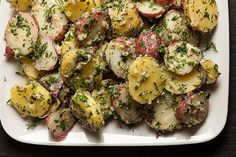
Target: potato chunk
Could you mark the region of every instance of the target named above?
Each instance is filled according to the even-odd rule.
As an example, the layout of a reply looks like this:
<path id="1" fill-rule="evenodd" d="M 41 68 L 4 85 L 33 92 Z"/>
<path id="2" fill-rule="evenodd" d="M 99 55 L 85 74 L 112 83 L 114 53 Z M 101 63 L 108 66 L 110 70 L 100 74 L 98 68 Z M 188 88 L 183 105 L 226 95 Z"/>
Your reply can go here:
<path id="1" fill-rule="evenodd" d="M 52 102 L 52 100 L 49 91 L 48 91 L 42 86 L 39 83 L 35 82 L 26 82 L 28 83 L 20 84 L 16 85 L 11 88 L 11 103 L 22 116 L 23 117 L 29 116 L 34 117 L 42 117 L 48 110 Z"/>
<path id="2" fill-rule="evenodd" d="M 210 32 L 216 27 L 218 20 L 218 9 L 217 4 L 215 0 L 186 0 L 184 3 L 184 11 L 188 18 L 189 18 L 190 26 L 195 29 L 204 33 L 206 33 Z"/>
<path id="3" fill-rule="evenodd" d="M 105 121 L 104 123 L 104 118 L 102 114 L 100 106 L 97 104 L 96 103 L 89 92 L 85 92 L 77 91 L 74 95 L 71 100 L 71 107 L 73 115 L 79 119 L 79 123 L 81 123 L 82 127 L 83 127 L 91 131 L 95 131 L 94 132 L 98 131 L 104 127 Z"/>
<path id="4" fill-rule="evenodd" d="M 64 11 L 69 20 L 73 22 L 80 18 L 80 16 L 84 14 L 85 12 L 89 12 L 91 9 L 100 4 L 100 0 L 82 0 L 84 1 L 78 0 L 68 0 L 64 5 Z"/>
<path id="5" fill-rule="evenodd" d="M 201 69 L 202 68 L 198 66 L 194 68 L 193 71 L 188 74 L 184 75 L 185 76 L 178 75 L 172 72 L 166 71 L 166 78 L 165 89 L 172 93 L 173 94 L 184 94 L 194 90 L 200 88 L 201 86 L 204 82 L 206 77 L 205 72 Z"/>
<path id="6" fill-rule="evenodd" d="M 115 36 L 133 36 L 138 33 L 141 27 L 142 29 L 143 23 L 143 22 L 137 11 L 135 4 L 133 3 L 129 0 L 118 0 L 120 1 L 115 1 L 112 3 L 112 7 L 108 10 L 112 25 L 113 32 Z"/>
<path id="7" fill-rule="evenodd" d="M 33 60 L 31 60 L 27 58 L 24 58 L 20 60 L 21 66 L 21 67 L 23 71 L 29 78 L 36 79 L 38 78 L 40 71 L 39 71 L 35 68 L 33 64 Z"/>
<path id="8" fill-rule="evenodd" d="M 171 95 L 169 92 L 165 91 L 164 94 L 157 98 L 157 100 L 152 103 L 150 111 L 148 115 L 147 120 L 149 127 L 153 128 L 154 129 L 158 132 L 163 133 L 171 132 L 177 129 L 180 129 L 181 127 L 180 122 L 177 120 L 176 115 L 176 105 L 175 96 Z"/>
<path id="9" fill-rule="evenodd" d="M 143 57 L 138 57 L 135 61 L 130 67 L 129 70 L 128 79 L 129 87 L 129 91 L 134 100 L 142 104 L 150 103 L 162 93 L 164 81 L 165 81 L 163 74 L 162 76 L 162 71 L 159 65 L 155 59 L 151 57 L 145 56 Z"/>
<path id="10" fill-rule="evenodd" d="M 212 84 L 216 82 L 218 77 L 219 77 L 220 74 L 218 69 L 218 65 L 213 62 L 214 61 L 208 60 L 204 60 L 206 61 L 202 61 L 201 64 L 202 68 L 205 70 L 206 74 L 206 83 L 208 84 Z"/>
<path id="11" fill-rule="evenodd" d="M 31 4 L 33 0 L 9 0 L 9 1 L 15 9 L 20 11 L 24 11 L 28 10 L 31 5 Z"/>

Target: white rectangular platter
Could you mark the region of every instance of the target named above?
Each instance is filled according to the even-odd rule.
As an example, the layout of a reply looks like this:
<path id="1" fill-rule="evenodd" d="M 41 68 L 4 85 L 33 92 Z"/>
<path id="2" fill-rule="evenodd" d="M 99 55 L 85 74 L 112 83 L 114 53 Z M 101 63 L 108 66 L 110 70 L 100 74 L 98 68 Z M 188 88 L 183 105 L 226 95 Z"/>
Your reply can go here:
<path id="1" fill-rule="evenodd" d="M 206 58 L 210 58 L 218 64 L 221 75 L 214 90 L 211 91 L 212 95 L 211 94 L 209 113 L 205 122 L 201 125 L 192 129 L 187 129 L 181 130 L 169 135 L 161 136 L 157 138 L 154 132 L 149 129 L 143 124 L 133 129 L 123 128 L 116 122 L 110 122 L 100 134 L 95 135 L 85 131 L 77 124 L 63 141 L 55 141 L 50 135 L 45 125 L 41 124 L 32 130 L 27 130 L 26 123 L 12 107 L 6 103 L 9 98 L 11 85 L 12 86 L 17 83 L 24 82 L 25 79 L 15 74 L 18 68 L 14 61 L 6 59 L 3 55 L 5 51 L 4 31 L 9 19 L 13 14 L 7 1 L 6 0 L 2 0 L 0 7 L 0 63 L 1 67 L 0 74 L 0 114 L 2 126 L 9 136 L 18 141 L 25 143 L 41 145 L 75 146 L 151 146 L 176 145 L 200 143 L 213 139 L 221 132 L 225 125 L 227 117 L 228 109 L 229 74 L 229 31 L 228 0 L 217 0 L 219 11 L 219 21 L 218 26 L 211 40 L 216 44 L 219 53 L 211 52 L 207 53 Z"/>

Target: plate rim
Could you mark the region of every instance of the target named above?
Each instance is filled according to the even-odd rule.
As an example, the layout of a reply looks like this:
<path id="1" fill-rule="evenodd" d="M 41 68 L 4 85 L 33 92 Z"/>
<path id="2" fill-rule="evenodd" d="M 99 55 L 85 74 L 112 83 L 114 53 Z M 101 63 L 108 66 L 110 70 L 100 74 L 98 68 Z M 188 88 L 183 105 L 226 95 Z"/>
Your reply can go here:
<path id="1" fill-rule="evenodd" d="M 57 143 L 53 142 L 49 143 L 38 142 L 32 141 L 28 141 L 15 136 L 9 132 L 9 131 L 4 123 L 5 122 L 2 118 L 2 110 L 0 110 L 0 121 L 4 131 L 9 137 L 21 143 L 29 144 L 33 145 L 50 146 L 69 146 L 67 147 L 74 146 L 72 147 L 79 146 L 86 146 L 90 147 L 97 146 L 101 147 L 106 146 L 104 147 L 117 146 L 132 146 L 130 147 L 137 146 L 156 146 L 185 145 L 195 144 L 204 143 L 212 140 L 219 136 L 219 135 L 223 130 L 225 128 L 228 116 L 229 98 L 230 70 L 230 38 L 229 33 L 230 35 L 229 20 L 229 1 L 225 1 L 227 8 L 226 6 L 227 12 L 224 14 L 227 14 L 227 19 L 225 19 L 225 20 L 227 27 L 226 27 L 228 30 L 226 35 L 228 40 L 226 48 L 228 51 L 229 57 L 227 57 L 228 63 L 226 69 L 227 67 L 227 74 L 228 72 L 227 79 L 227 89 L 228 89 L 226 94 L 227 98 L 226 111 L 223 123 L 221 123 L 221 126 L 219 130 L 217 130 L 218 132 L 209 137 L 200 140 L 194 141 L 190 141 L 186 142 L 186 141 L 175 142 L 163 143 L 159 144 L 158 142 L 154 143 L 131 143 L 133 144 L 125 143 L 117 143 L 119 144 L 113 143 L 89 143 L 89 142 L 85 144 L 83 143 L 63 143 L 59 142 Z M 1 103 L 0 106 L 1 106 L 7 103 L 2 101 L 4 100 L 3 99 L 0 99 Z M 0 8 L 2 8 L 3 4 L 1 0 L 0 1 Z M 3 82 L 4 81 L 0 81 L 0 85 L 2 86 Z M 2 73 L 0 73 L 2 79 L 4 77 Z M 1 19 L 2 14 L 0 18 Z"/>

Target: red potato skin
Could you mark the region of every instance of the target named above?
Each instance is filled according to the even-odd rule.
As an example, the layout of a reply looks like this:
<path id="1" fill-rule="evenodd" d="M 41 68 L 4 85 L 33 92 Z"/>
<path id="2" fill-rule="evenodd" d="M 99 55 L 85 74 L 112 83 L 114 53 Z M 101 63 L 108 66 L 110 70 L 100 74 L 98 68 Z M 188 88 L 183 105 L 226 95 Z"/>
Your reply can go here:
<path id="1" fill-rule="evenodd" d="M 55 69 L 56 67 L 57 69 L 59 57 L 59 54 L 55 46 L 56 46 L 55 42 L 52 37 L 48 36 L 44 36 L 41 38 L 49 38 L 52 42 L 54 49 L 57 55 L 57 61 L 55 65 L 51 67 L 46 70 L 43 71 L 50 71 Z"/>
<path id="2" fill-rule="evenodd" d="M 67 31 L 64 27 L 59 34 L 54 40 L 55 42 L 59 42 L 63 40 L 65 36 L 65 35 L 67 32 Z"/>
<path id="3" fill-rule="evenodd" d="M 99 42 L 102 42 L 105 38 L 105 33 L 107 28 L 104 28 L 97 24 L 101 19 L 107 23 L 108 25 L 110 22 L 110 21 L 107 14 L 105 12 L 101 11 L 94 11 L 96 12 L 92 12 L 87 16 L 89 17 L 81 17 L 79 21 L 77 23 L 75 27 L 76 28 L 76 32 L 75 33 L 78 38 L 81 34 L 87 34 L 87 37 L 82 40 L 80 44 L 83 46 L 92 46 L 97 44 L 93 42 L 92 43 L 88 45 L 82 42 L 87 42 L 85 41 L 89 39 L 92 38 L 88 36 L 90 36 L 90 32 L 89 32 L 87 27 L 92 30 L 96 24 L 99 29 L 100 27 L 101 34 L 99 36 Z M 79 37 L 78 40 L 80 40 Z"/>
<path id="4" fill-rule="evenodd" d="M 167 6 L 165 5 L 170 6 L 176 1 L 174 0 L 156 0 L 156 3 L 163 5 L 161 6 Z"/>
<path id="5" fill-rule="evenodd" d="M 194 125 L 200 124 L 206 117 L 207 116 L 209 101 L 206 99 L 208 99 L 206 93 L 198 92 L 200 93 L 188 93 L 188 94 L 183 96 L 183 97 L 178 103 L 176 107 L 176 118 L 183 124 L 187 126 L 185 127 L 191 127 Z M 201 104 L 198 104 L 198 98 Z M 204 96 L 205 98 L 202 97 Z"/>
<path id="6" fill-rule="evenodd" d="M 6 46 L 4 56 L 8 58 L 13 57 L 14 57 L 14 51 L 8 46 Z M 39 34 L 39 26 L 37 21 L 34 16 L 31 16 L 33 20 L 36 27 L 37 27 L 38 32 Z"/>
<path id="7" fill-rule="evenodd" d="M 32 16 L 34 23 L 37 27 L 38 29 L 38 33 L 40 31 L 38 22 L 34 16 Z"/>
<path id="8" fill-rule="evenodd" d="M 192 95 L 188 94 L 185 96 L 185 100 L 181 101 L 177 104 L 176 111 L 176 117 L 178 117 L 178 119 L 183 119 L 185 116 L 186 111 L 187 113 L 187 105 L 189 102 L 191 98 L 191 96 Z"/>
<path id="9" fill-rule="evenodd" d="M 58 65 L 59 55 L 59 54 L 55 46 L 56 46 L 55 42 L 54 41 L 51 37 L 49 37 L 51 40 L 53 44 L 53 46 L 57 55 L 57 62 L 53 67 L 49 68 L 49 70 L 48 71 L 55 69 Z"/>
<path id="10" fill-rule="evenodd" d="M 65 139 L 67 135 L 73 127 L 75 125 L 72 125 L 70 129 L 69 129 L 65 132 L 59 136 L 55 135 L 52 133 L 53 137 L 57 140 L 60 141 Z M 48 126 L 50 118 L 51 113 L 47 118 L 46 116 L 46 125 Z M 75 123 L 74 122 L 74 124 L 75 124 Z"/>
<path id="11" fill-rule="evenodd" d="M 13 57 L 14 56 L 14 52 L 10 47 L 6 46 L 4 56 L 8 58 Z"/>
<path id="12" fill-rule="evenodd" d="M 147 55 L 151 56 L 160 61 L 162 61 L 162 57 L 164 57 L 159 53 L 159 49 L 163 44 L 164 46 L 164 40 L 160 38 L 156 32 L 148 31 L 150 32 L 143 32 L 136 38 L 135 43 L 135 50 L 138 55 Z M 154 39 L 153 36 L 156 36 Z"/>
<path id="13" fill-rule="evenodd" d="M 147 18 L 150 19 L 157 19 L 161 17 L 165 12 L 163 11 L 159 11 L 161 12 L 150 14 L 152 13 L 146 13 L 139 10 L 139 12 L 142 16 Z"/>

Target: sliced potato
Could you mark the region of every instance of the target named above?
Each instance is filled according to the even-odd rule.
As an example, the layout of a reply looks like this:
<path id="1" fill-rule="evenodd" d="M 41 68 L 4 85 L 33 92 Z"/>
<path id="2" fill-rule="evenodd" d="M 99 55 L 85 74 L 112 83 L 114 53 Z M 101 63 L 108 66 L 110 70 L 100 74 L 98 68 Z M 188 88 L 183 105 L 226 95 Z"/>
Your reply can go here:
<path id="1" fill-rule="evenodd" d="M 79 42 L 80 45 L 85 47 L 90 46 L 95 46 L 102 42 L 105 39 L 107 30 L 109 30 L 110 24 L 110 20 L 108 15 L 107 12 L 106 12 L 99 8 L 95 9 L 92 9 L 89 14 L 88 12 L 87 12 L 80 17 L 76 23 L 75 29 L 76 29 L 75 33 L 76 37 Z"/>
<path id="2" fill-rule="evenodd" d="M 202 68 L 205 70 L 206 74 L 206 83 L 208 84 L 212 84 L 216 82 L 218 77 L 219 77 L 220 74 L 218 69 L 218 65 L 216 64 L 211 60 L 204 60 L 206 61 L 202 61 L 201 64 Z"/>
<path id="3" fill-rule="evenodd" d="M 109 66 L 111 69 L 115 74 L 117 76 L 125 79 L 127 76 L 127 72 L 129 67 L 134 61 L 136 57 L 135 52 L 134 44 L 134 40 L 132 38 L 120 37 L 110 41 L 110 42 L 107 47 L 105 52 L 106 56 L 106 60 L 109 65 Z"/>
<path id="4" fill-rule="evenodd" d="M 192 127 L 195 125 L 199 124 L 204 121 L 207 115 L 209 108 L 209 100 L 210 96 L 209 93 L 206 93 L 202 91 L 195 93 L 189 93 L 185 95 L 182 95 L 178 97 L 177 98 L 178 103 L 176 107 L 176 116 L 179 121 L 183 124 L 188 127 Z"/>
<path id="5" fill-rule="evenodd" d="M 145 56 L 141 57 L 138 57 L 133 64 L 129 67 L 128 77 L 129 91 L 134 100 L 142 104 L 149 103 L 149 104 L 162 93 L 164 82 L 165 80 L 163 76 L 162 71 L 159 65 L 155 59 L 151 57 Z"/>
<path id="6" fill-rule="evenodd" d="M 8 0 L 17 11 L 25 11 L 29 9 L 31 5 L 31 2 L 32 4 L 33 0 Z"/>
<path id="7" fill-rule="evenodd" d="M 71 111 L 71 109 L 60 109 L 50 114 L 47 118 L 47 126 L 49 130 L 55 138 L 61 139 L 65 137 L 73 126 L 76 120 L 76 119 L 73 115 Z"/>
<path id="8" fill-rule="evenodd" d="M 160 22 L 159 21 L 157 28 L 156 26 L 156 30 L 162 38 L 164 38 L 167 45 L 168 45 L 175 41 L 185 41 L 194 45 L 195 46 L 199 45 L 198 44 L 198 41 L 199 35 L 194 31 L 188 27 L 186 22 L 186 18 L 183 12 L 175 10 L 169 10 L 164 16 Z"/>
<path id="9" fill-rule="evenodd" d="M 54 112 L 60 107 L 61 103 L 59 99 L 56 99 L 56 100 L 49 108 L 47 112 L 43 115 L 38 118 L 45 118 L 49 115 Z"/>
<path id="10" fill-rule="evenodd" d="M 169 44 L 168 50 L 165 54 L 164 57 L 164 61 L 166 66 L 168 70 L 178 74 L 179 75 L 184 75 L 190 73 L 196 65 L 198 65 L 203 57 L 203 55 L 201 51 L 198 47 L 195 47 L 191 44 L 184 42 L 176 42 L 170 45 Z"/>
<path id="11" fill-rule="evenodd" d="M 88 53 L 89 49 L 85 50 L 81 49 L 76 50 L 78 51 L 68 52 L 63 56 L 61 63 L 60 68 L 61 75 L 66 84 L 76 91 L 76 90 L 81 89 L 90 91 L 94 89 L 96 84 L 102 79 L 102 74 L 103 70 L 101 69 L 102 67 L 102 63 L 100 63 L 99 57 L 92 58 L 91 54 Z"/>
<path id="12" fill-rule="evenodd" d="M 98 89 L 93 90 L 92 95 L 92 96 L 95 100 L 97 104 L 98 103 L 100 105 L 102 114 L 103 114 L 105 120 L 112 116 L 113 115 L 112 106 L 111 94 L 113 94 L 110 91 L 111 88 L 115 88 L 114 87 L 115 82 L 112 80 L 103 80 L 101 83 L 101 87 Z"/>
<path id="13" fill-rule="evenodd" d="M 102 114 L 100 106 L 96 104 L 95 100 L 94 100 L 89 92 L 85 92 L 77 91 L 74 95 L 71 100 L 71 108 L 73 115 L 79 119 L 79 123 L 81 123 L 84 128 L 95 132 L 101 130 L 104 126 L 105 125 L 104 118 Z"/>
<path id="14" fill-rule="evenodd" d="M 65 28 L 65 27 L 68 23 L 68 21 L 65 15 L 62 11 L 62 7 L 64 2 L 64 0 L 46 0 L 48 1 L 42 0 L 36 0 L 35 3 L 33 3 L 32 7 L 31 12 L 37 21 L 40 30 L 40 34 L 43 35 L 49 36 L 55 40 L 53 41 L 59 42 L 63 40 L 64 36 L 67 31 Z"/>
<path id="15" fill-rule="evenodd" d="M 56 47 L 56 45 L 52 38 L 48 36 L 42 36 L 40 35 L 36 44 L 34 48 L 34 52 L 32 55 L 33 60 L 34 58 L 34 62 L 33 64 L 36 69 L 39 70 L 49 71 L 55 69 L 58 62 L 59 58 Z"/>
<path id="16" fill-rule="evenodd" d="M 166 10 L 163 6 L 158 3 L 155 2 L 155 0 L 140 0 L 136 3 L 137 7 L 137 8 L 140 14 L 145 17 L 151 19 L 157 19 L 161 17 L 164 13 Z"/>
<path id="17" fill-rule="evenodd" d="M 206 33 L 210 32 L 216 27 L 218 20 L 218 9 L 217 4 L 215 0 L 187 0 L 185 1 L 184 2 L 184 11 L 186 15 L 189 19 L 190 26 L 195 29 L 204 33 Z"/>
<path id="18" fill-rule="evenodd" d="M 72 77 L 76 72 L 77 71 L 79 71 L 83 66 L 84 65 L 88 63 L 91 59 L 91 55 L 86 51 L 82 49 L 75 49 L 74 51 L 68 52 L 62 57 L 60 67 L 60 72 L 62 77 L 65 82 L 68 82 L 68 79 Z"/>
<path id="19" fill-rule="evenodd" d="M 50 92 L 54 98 L 57 98 L 60 90 L 63 86 L 64 82 L 60 74 L 58 73 L 52 73 L 48 74 L 44 76 L 39 79 L 39 83 L 43 86 L 49 91 L 50 91 Z"/>
<path id="20" fill-rule="evenodd" d="M 35 20 L 30 13 L 28 13 L 20 12 L 11 17 L 6 28 L 5 33 L 6 47 L 6 52 L 5 56 L 15 56 L 15 58 L 19 58 L 23 56 L 29 55 L 32 51 L 33 46 L 36 44 L 39 34 L 39 28 Z"/>
<path id="21" fill-rule="evenodd" d="M 77 46 L 77 41 L 74 39 L 69 40 L 71 41 L 64 41 L 62 44 L 60 54 L 62 56 L 66 54 L 67 52 L 72 53 L 74 53 L 71 51 L 74 51 L 78 49 Z"/>
<path id="22" fill-rule="evenodd" d="M 113 91 L 112 98 L 112 102 L 114 109 L 115 112 L 120 120 L 124 122 L 124 123 L 128 125 L 132 124 L 136 124 L 142 120 L 140 106 L 137 102 L 133 100 L 129 94 L 128 87 L 126 84 L 119 84 L 121 85 L 116 85 L 114 89 L 111 91 Z"/>
<path id="23" fill-rule="evenodd" d="M 100 65 L 100 69 L 102 69 L 105 74 L 107 72 L 110 71 L 109 66 L 106 60 L 106 56 L 105 54 L 106 50 L 108 47 L 108 43 L 104 42 L 106 43 L 103 43 L 97 51 L 96 53 L 96 57 L 98 58 Z"/>
<path id="24" fill-rule="evenodd" d="M 112 26 L 113 32 L 115 36 L 133 36 L 137 34 L 143 26 L 144 25 L 142 20 L 138 13 L 137 9 L 134 3 L 129 0 L 120 0 L 118 1 L 113 1 L 112 3 L 112 7 L 108 9 L 109 15 L 111 19 Z"/>
<path id="25" fill-rule="evenodd" d="M 11 103 L 21 115 L 21 116 L 25 117 L 27 116 L 36 117 L 40 117 L 42 116 L 48 111 L 52 101 L 49 91 L 48 91 L 42 86 L 38 83 L 34 81 L 33 82 L 29 82 L 21 84 L 16 85 L 11 88 Z"/>
<path id="26" fill-rule="evenodd" d="M 206 75 L 204 71 L 201 69 L 202 68 L 198 66 L 194 68 L 192 72 L 183 76 L 175 74 L 175 73 L 167 71 L 165 72 L 166 74 L 166 78 L 165 89 L 173 94 L 178 94 L 176 95 L 183 94 L 184 94 L 194 90 L 200 88 L 203 83 L 204 83 Z"/>
<path id="27" fill-rule="evenodd" d="M 181 127 L 180 124 L 175 115 L 176 113 L 176 105 L 175 96 L 171 95 L 169 92 L 165 91 L 163 95 L 160 96 L 157 100 L 153 102 L 151 110 L 149 113 L 153 113 L 154 114 L 149 114 L 147 119 L 148 123 L 149 126 L 157 131 L 162 133 L 171 132 L 176 129 Z"/>
<path id="28" fill-rule="evenodd" d="M 40 71 L 39 71 L 35 68 L 33 64 L 33 60 L 26 58 L 24 58 L 20 60 L 21 66 L 21 67 L 23 71 L 29 78 L 36 79 L 38 78 Z"/>
<path id="29" fill-rule="evenodd" d="M 74 27 L 71 27 L 65 35 L 65 38 L 63 42 L 62 43 L 60 54 L 62 56 L 66 54 L 68 52 L 74 53 L 72 51 L 76 50 L 77 48 L 78 43 L 77 43 L 75 35 L 74 36 L 75 31 Z"/>
<path id="30" fill-rule="evenodd" d="M 78 74 L 74 73 L 74 76 L 70 79 L 68 81 L 68 85 L 74 89 L 75 90 L 81 89 L 82 90 L 86 90 L 90 91 L 94 89 L 96 84 L 100 82 L 102 79 L 102 72 L 100 68 L 100 64 L 98 59 L 96 58 L 92 58 L 87 64 L 83 65 Z"/>
<path id="31" fill-rule="evenodd" d="M 84 1 L 78 0 L 68 0 L 64 5 L 64 11 L 69 20 L 73 22 L 79 19 L 81 16 L 82 15 L 86 12 L 88 12 L 93 8 L 100 5 L 100 0 L 82 0 Z"/>

